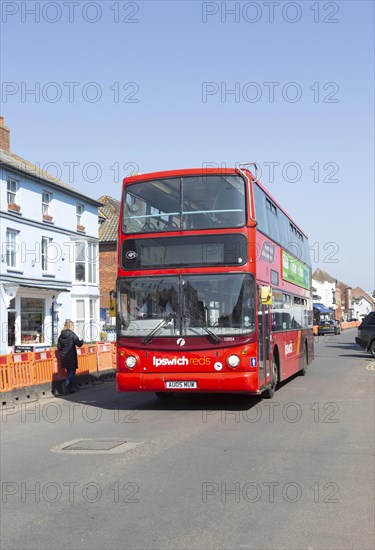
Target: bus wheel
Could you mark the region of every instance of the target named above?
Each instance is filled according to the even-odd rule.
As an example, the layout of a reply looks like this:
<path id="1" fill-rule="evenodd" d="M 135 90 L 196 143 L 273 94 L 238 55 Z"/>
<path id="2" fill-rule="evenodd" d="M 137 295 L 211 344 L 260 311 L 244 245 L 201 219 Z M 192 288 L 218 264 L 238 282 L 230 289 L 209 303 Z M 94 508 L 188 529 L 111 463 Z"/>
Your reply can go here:
<path id="1" fill-rule="evenodd" d="M 158 398 L 163 400 L 167 400 L 172 398 L 174 394 L 174 392 L 155 392 L 155 394 Z"/>
<path id="2" fill-rule="evenodd" d="M 304 350 L 303 367 L 299 372 L 301 376 L 305 376 L 307 374 L 308 360 L 308 353 L 307 346 L 305 343 Z"/>
<path id="3" fill-rule="evenodd" d="M 272 368 L 273 376 L 272 383 L 270 387 L 268 389 L 263 392 L 263 397 L 269 399 L 273 398 L 278 382 L 278 368 L 276 363 L 274 359 L 273 361 Z"/>

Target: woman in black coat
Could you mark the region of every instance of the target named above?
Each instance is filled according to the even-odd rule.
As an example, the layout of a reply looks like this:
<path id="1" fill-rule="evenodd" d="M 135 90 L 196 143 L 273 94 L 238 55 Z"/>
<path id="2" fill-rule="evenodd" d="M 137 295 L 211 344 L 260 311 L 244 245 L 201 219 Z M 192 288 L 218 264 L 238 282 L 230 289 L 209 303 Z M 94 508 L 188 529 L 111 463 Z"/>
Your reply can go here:
<path id="1" fill-rule="evenodd" d="M 68 393 L 74 393 L 73 384 L 76 370 L 78 367 L 78 362 L 76 346 L 81 347 L 83 343 L 73 331 L 74 325 L 72 321 L 67 321 L 64 326 L 64 330 L 61 333 L 58 339 L 57 346 L 61 353 L 61 366 L 66 369 L 67 373 L 66 379 L 62 385 L 62 391 L 65 396 Z"/>

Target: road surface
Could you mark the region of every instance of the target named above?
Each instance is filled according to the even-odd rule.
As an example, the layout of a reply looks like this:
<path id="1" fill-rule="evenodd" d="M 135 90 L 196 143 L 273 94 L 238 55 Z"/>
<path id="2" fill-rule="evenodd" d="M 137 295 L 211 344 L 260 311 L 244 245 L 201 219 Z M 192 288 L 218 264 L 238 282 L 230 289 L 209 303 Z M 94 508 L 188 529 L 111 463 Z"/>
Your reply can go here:
<path id="1" fill-rule="evenodd" d="M 116 394 L 114 381 L 86 389 L 70 396 L 10 407 L 3 412 L 1 420 L 1 448 L 2 512 L 1 549 L 299 549 L 374 549 L 374 361 L 354 344 L 355 329 L 338 335 L 316 338 L 316 358 L 305 377 L 297 376 L 282 385 L 272 400 L 235 396 L 180 395 L 167 403 L 160 402 L 153 394 Z"/>

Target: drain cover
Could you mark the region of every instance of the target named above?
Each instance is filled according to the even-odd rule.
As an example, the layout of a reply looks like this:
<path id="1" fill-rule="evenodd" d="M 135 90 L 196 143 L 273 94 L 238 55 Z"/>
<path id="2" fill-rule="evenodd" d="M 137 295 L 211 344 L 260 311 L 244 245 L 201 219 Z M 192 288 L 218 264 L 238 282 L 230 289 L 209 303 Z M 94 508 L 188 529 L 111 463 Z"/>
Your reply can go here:
<path id="1" fill-rule="evenodd" d="M 89 453 L 93 454 L 114 453 L 120 453 L 128 451 L 141 444 L 145 441 L 135 440 L 131 438 L 126 440 L 112 439 L 79 439 L 67 441 L 64 443 L 56 446 L 51 449 L 52 452 L 77 453 Z"/>
<path id="2" fill-rule="evenodd" d="M 121 440 L 123 441 L 116 440 L 118 441 L 108 440 L 92 440 L 82 440 L 62 448 L 63 451 L 108 451 L 115 448 L 128 442 Z"/>

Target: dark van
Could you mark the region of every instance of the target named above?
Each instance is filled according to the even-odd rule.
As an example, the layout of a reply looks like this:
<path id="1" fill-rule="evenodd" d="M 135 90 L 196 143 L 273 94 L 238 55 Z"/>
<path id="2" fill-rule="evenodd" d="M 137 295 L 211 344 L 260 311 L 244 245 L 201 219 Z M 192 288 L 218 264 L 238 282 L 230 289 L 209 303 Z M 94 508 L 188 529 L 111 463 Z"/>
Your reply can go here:
<path id="1" fill-rule="evenodd" d="M 375 359 L 375 311 L 370 313 L 364 318 L 362 322 L 358 327 L 358 331 L 357 336 L 355 339 L 356 343 L 358 344 L 367 351 L 369 351 Z"/>

